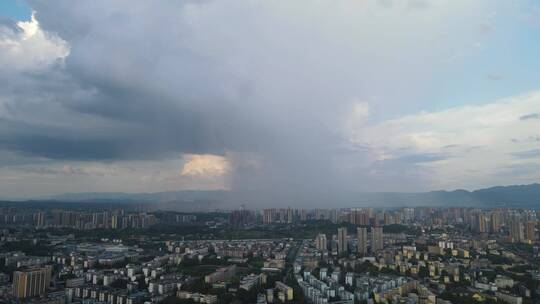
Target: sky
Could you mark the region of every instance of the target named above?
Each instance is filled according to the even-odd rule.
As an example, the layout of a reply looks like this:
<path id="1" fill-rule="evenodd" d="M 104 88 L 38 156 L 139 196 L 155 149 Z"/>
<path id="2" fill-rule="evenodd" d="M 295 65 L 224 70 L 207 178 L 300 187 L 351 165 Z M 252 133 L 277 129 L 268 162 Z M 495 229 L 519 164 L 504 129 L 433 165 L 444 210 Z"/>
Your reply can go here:
<path id="1" fill-rule="evenodd" d="M 289 199 L 292 203 L 343 192 L 410 192 L 446 189 L 475 189 L 497 185 L 540 183 L 540 5 L 537 1 L 475 0 L 347 0 L 253 1 L 240 0 L 174 1 L 67 1 L 2 0 L 0 8 L 0 198 L 27 198 L 77 192 L 151 192 L 185 190 L 226 190 L 255 193 L 254 200 Z"/>

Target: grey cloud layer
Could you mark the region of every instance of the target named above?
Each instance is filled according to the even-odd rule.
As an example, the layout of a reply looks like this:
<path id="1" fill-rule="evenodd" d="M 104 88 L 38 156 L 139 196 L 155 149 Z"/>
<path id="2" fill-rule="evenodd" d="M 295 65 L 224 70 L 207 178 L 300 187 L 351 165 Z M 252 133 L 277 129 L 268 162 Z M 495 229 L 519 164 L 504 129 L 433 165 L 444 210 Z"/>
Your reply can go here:
<path id="1" fill-rule="evenodd" d="M 478 36 L 467 30 L 486 17 L 490 1 L 443 1 L 436 5 L 426 5 L 426 1 L 386 1 L 384 6 L 378 1 L 318 1 L 280 2 L 214 1 L 162 2 L 158 5 L 152 1 L 30 1 L 41 27 L 45 32 L 63 39 L 69 47 L 69 55 L 42 69 L 0 73 L 4 112 L 0 111 L 0 149 L 13 151 L 29 157 L 43 157 L 56 160 L 111 161 L 168 159 L 184 153 L 207 153 L 228 155 L 233 167 L 231 182 L 234 189 L 276 191 L 297 193 L 371 188 L 370 171 L 376 172 L 381 182 L 389 176 L 390 186 L 400 183 L 399 178 L 404 172 L 412 176 L 409 187 L 415 188 L 428 177 L 416 164 L 444 160 L 446 155 L 434 153 L 412 153 L 392 161 L 377 160 L 376 152 L 367 149 L 355 149 L 349 138 L 348 122 L 353 108 L 357 103 L 368 103 L 375 120 L 398 114 L 406 109 L 421 108 L 426 104 L 410 100 L 422 100 L 424 88 L 434 71 L 456 63 L 448 60 L 476 43 Z M 464 21 L 458 25 L 447 22 L 456 14 Z M 256 166 L 246 165 L 246 158 L 258 160 Z M 336 147 L 349 151 L 355 153 L 336 153 Z M 362 128 L 362 120 L 354 128 Z"/>

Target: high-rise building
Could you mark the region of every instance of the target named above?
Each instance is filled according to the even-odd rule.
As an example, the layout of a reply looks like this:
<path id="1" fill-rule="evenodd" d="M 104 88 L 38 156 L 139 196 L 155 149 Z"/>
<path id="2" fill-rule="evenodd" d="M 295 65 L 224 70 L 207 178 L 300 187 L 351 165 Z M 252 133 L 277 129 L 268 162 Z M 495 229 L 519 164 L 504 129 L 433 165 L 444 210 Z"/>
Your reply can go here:
<path id="1" fill-rule="evenodd" d="M 415 215 L 414 212 L 415 210 L 412 208 L 404 208 L 402 212 L 403 212 L 403 219 L 405 222 L 409 222 L 413 220 Z"/>
<path id="2" fill-rule="evenodd" d="M 510 233 L 511 241 L 515 243 L 516 242 L 520 242 L 524 240 L 523 231 L 523 225 L 519 219 L 520 218 L 514 217 L 510 222 Z"/>
<path id="3" fill-rule="evenodd" d="M 487 232 L 487 223 L 485 215 L 481 212 L 480 212 L 476 214 L 475 219 L 474 226 L 475 224 L 475 231 L 479 233 L 483 233 Z"/>
<path id="4" fill-rule="evenodd" d="M 367 245 L 368 239 L 367 232 L 367 228 L 362 227 L 358 227 L 357 230 L 357 250 L 358 254 L 363 255 L 367 254 Z"/>
<path id="5" fill-rule="evenodd" d="M 384 220 L 384 225 L 388 225 L 395 224 L 394 219 L 392 215 L 386 212 L 383 214 Z"/>
<path id="6" fill-rule="evenodd" d="M 537 223 L 533 221 L 528 221 L 530 222 L 525 223 L 524 230 L 524 238 L 526 242 L 532 243 L 536 241 L 536 225 Z"/>
<path id="7" fill-rule="evenodd" d="M 375 253 L 383 249 L 384 247 L 383 232 L 383 228 L 381 227 L 372 227 L 371 230 L 371 251 Z"/>
<path id="8" fill-rule="evenodd" d="M 308 218 L 308 211 L 304 209 L 303 208 L 300 212 L 300 221 L 306 221 Z"/>
<path id="9" fill-rule="evenodd" d="M 248 210 L 241 208 L 243 209 L 237 210 L 233 210 L 229 215 L 229 225 L 230 225 L 237 228 L 239 227 L 243 227 L 247 225 L 252 224 L 255 220 L 256 219 L 255 215 L 252 211 Z"/>
<path id="10" fill-rule="evenodd" d="M 30 268 L 14 272 L 13 277 L 13 296 L 17 298 L 26 298 L 44 295 L 47 291 L 50 285 L 52 268 L 53 267 L 47 266 L 43 267 Z"/>
<path id="11" fill-rule="evenodd" d="M 341 227 L 343 228 L 338 228 L 338 252 L 339 254 L 346 253 L 348 252 L 347 233 L 347 228 L 345 227 Z"/>
<path id="12" fill-rule="evenodd" d="M 376 212 L 374 218 L 374 225 L 376 226 L 380 226 L 378 225 L 384 224 L 384 214 L 381 212 Z"/>
<path id="13" fill-rule="evenodd" d="M 324 267 L 322 267 L 319 272 L 319 276 L 321 280 L 325 280 L 327 278 L 328 272 L 328 268 Z"/>
<path id="14" fill-rule="evenodd" d="M 293 288 L 279 281 L 275 281 L 275 288 L 278 292 L 278 297 L 281 301 L 282 302 L 290 301 L 294 298 L 293 293 Z"/>
<path id="15" fill-rule="evenodd" d="M 537 220 L 536 211 L 532 210 L 524 210 L 523 214 L 525 221 L 535 221 Z"/>
<path id="16" fill-rule="evenodd" d="M 350 222 L 351 224 L 360 225 L 365 226 L 363 225 L 368 225 L 369 220 L 367 212 L 363 209 L 352 209 L 348 215 L 346 219 L 346 221 Z"/>
<path id="17" fill-rule="evenodd" d="M 397 212 L 394 214 L 395 224 L 401 224 L 402 222 L 402 214 L 401 212 Z"/>
<path id="18" fill-rule="evenodd" d="M 287 223 L 293 223 L 294 216 L 293 213 L 293 209 L 289 208 L 287 210 Z"/>
<path id="19" fill-rule="evenodd" d="M 337 223 L 338 221 L 339 216 L 338 215 L 338 210 L 334 209 L 331 209 L 329 212 L 329 218 L 332 223 Z"/>
<path id="20" fill-rule="evenodd" d="M 326 251 L 327 249 L 327 238 L 325 234 L 318 234 L 315 241 L 317 250 L 322 251 Z"/>
<path id="21" fill-rule="evenodd" d="M 273 223 L 276 217 L 276 209 L 264 209 L 263 212 L 263 222 L 264 224 L 268 224 Z"/>
<path id="22" fill-rule="evenodd" d="M 36 215 L 36 227 L 39 228 L 43 228 L 45 225 L 45 213 L 40 211 Z"/>
<path id="23" fill-rule="evenodd" d="M 501 213 L 498 211 L 493 211 L 490 216 L 490 229 L 491 233 L 497 233 L 500 231 L 501 225 Z"/>
<path id="24" fill-rule="evenodd" d="M 119 216 L 115 214 L 111 216 L 111 228 L 114 229 L 119 229 Z"/>

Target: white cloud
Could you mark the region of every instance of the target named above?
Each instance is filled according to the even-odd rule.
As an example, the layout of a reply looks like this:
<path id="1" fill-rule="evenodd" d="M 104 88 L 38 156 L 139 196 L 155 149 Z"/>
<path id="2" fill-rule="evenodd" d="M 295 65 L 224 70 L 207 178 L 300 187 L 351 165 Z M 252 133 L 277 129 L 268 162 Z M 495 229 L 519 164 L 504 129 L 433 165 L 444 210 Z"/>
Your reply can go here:
<path id="1" fill-rule="evenodd" d="M 540 148 L 540 141 L 534 140 L 540 136 L 540 119 L 521 119 L 540 111 L 540 91 L 504 99 L 482 105 L 458 107 L 438 112 L 428 112 L 411 115 L 367 126 L 357 132 L 351 140 L 353 143 L 367 145 L 377 153 L 390 156 L 390 159 L 397 159 L 409 155 L 441 155 L 441 157 L 415 165 L 417 170 L 429 170 L 430 174 L 428 188 L 463 187 L 472 188 L 497 184 L 536 182 L 540 177 L 540 172 L 533 174 L 517 169 L 524 165 L 540 165 L 540 157 L 530 151 Z M 511 168 L 516 168 L 514 173 Z"/>
<path id="2" fill-rule="evenodd" d="M 44 69 L 54 64 L 62 63 L 63 59 L 69 54 L 69 47 L 67 43 L 56 35 L 42 30 L 34 15 L 33 14 L 30 21 L 19 21 L 16 25 L 17 28 L 11 28 L 4 25 L 0 25 L 0 64 L 3 69 L 13 71 L 36 71 Z"/>

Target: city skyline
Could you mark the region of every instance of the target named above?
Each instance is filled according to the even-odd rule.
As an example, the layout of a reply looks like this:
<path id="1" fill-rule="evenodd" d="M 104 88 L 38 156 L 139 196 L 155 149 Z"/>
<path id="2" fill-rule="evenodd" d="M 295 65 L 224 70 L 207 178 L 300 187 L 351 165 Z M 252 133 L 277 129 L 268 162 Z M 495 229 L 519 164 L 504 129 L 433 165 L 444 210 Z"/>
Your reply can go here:
<path id="1" fill-rule="evenodd" d="M 210 212 L 181 212 L 157 210 L 150 205 L 60 202 L 19 204 L 0 202 L 0 298 L 3 303 L 63 304 L 99 301 L 110 304 L 132 303 L 173 304 L 207 303 L 212 304 L 281 304 L 332 303 L 349 304 L 380 303 L 446 304 L 485 302 L 535 303 L 540 294 L 539 241 L 540 222 L 536 210 L 508 208 L 435 207 L 298 209 L 288 208 L 217 210 Z"/>
<path id="2" fill-rule="evenodd" d="M 0 304 L 539 304 L 540 300 L 540 4 L 539 0 L 172 0 L 0 0 Z"/>

